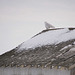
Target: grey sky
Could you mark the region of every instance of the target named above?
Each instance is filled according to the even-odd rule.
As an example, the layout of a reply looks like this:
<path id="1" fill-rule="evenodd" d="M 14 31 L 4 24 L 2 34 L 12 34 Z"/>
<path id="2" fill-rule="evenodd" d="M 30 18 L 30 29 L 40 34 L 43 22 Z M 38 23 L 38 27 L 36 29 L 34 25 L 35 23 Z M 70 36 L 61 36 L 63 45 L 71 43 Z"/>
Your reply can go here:
<path id="1" fill-rule="evenodd" d="M 21 43 L 27 40 L 37 33 L 43 30 L 44 29 L 45 29 L 44 25 L 44 21 L 46 21 L 52 24 L 56 27 L 75 27 L 75 0 L 0 0 L 0 54 L 1 54 L 12 49 Z"/>

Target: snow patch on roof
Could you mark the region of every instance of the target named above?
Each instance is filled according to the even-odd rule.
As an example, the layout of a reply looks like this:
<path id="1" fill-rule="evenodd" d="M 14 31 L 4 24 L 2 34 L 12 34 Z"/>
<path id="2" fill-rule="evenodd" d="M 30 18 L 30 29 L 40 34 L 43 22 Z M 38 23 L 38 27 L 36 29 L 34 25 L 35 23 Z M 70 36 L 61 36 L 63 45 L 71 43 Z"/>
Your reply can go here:
<path id="1" fill-rule="evenodd" d="M 74 45 L 75 43 L 75 42 L 73 43 Z"/>
<path id="2" fill-rule="evenodd" d="M 75 47 L 74 47 L 69 50 L 71 51 L 75 51 Z"/>
<path id="3" fill-rule="evenodd" d="M 70 47 L 72 47 L 72 45 L 68 45 L 66 46 L 59 51 L 61 51 Z"/>
<path id="4" fill-rule="evenodd" d="M 75 30 L 70 30 L 67 28 L 63 29 L 55 30 L 45 32 L 40 34 L 36 36 L 21 44 L 20 47 L 21 50 L 24 49 L 34 48 L 39 47 L 44 45 L 48 45 L 57 44 L 61 42 L 63 42 L 73 39 L 75 39 Z"/>

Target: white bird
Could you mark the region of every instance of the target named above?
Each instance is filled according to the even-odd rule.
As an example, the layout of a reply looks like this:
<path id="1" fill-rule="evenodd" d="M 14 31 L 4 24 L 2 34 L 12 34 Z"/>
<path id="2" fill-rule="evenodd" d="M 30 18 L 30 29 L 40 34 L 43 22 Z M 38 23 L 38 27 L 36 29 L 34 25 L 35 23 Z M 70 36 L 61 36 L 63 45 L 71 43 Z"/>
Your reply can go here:
<path id="1" fill-rule="evenodd" d="M 45 24 L 46 29 L 50 29 L 48 28 L 54 29 L 55 27 L 48 23 L 46 21 Z"/>

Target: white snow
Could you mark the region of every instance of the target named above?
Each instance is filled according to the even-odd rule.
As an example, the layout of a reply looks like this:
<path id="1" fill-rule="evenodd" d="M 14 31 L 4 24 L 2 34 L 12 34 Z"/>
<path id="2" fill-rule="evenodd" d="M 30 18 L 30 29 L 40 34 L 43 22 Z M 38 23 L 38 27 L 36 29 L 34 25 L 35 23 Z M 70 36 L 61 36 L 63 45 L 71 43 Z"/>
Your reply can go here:
<path id="1" fill-rule="evenodd" d="M 21 50 L 24 49 L 34 48 L 39 47 L 45 45 L 58 44 L 58 43 L 67 41 L 71 39 L 75 39 L 75 30 L 70 30 L 67 28 L 64 29 L 54 30 L 53 30 L 42 33 L 36 36 L 21 44 L 20 47 Z"/>
<path id="2" fill-rule="evenodd" d="M 70 51 L 75 51 L 75 47 L 73 48 L 71 48 Z"/>
<path id="3" fill-rule="evenodd" d="M 13 55 L 12 55 L 11 58 L 15 56 Z"/>
<path id="4" fill-rule="evenodd" d="M 66 46 L 59 51 L 61 51 L 70 47 L 72 47 L 72 45 L 68 45 Z"/>
<path id="5" fill-rule="evenodd" d="M 62 54 L 63 53 L 60 54 L 56 56 L 57 58 L 61 56 Z"/>
<path id="6" fill-rule="evenodd" d="M 73 43 L 74 45 L 75 43 L 75 42 Z"/>

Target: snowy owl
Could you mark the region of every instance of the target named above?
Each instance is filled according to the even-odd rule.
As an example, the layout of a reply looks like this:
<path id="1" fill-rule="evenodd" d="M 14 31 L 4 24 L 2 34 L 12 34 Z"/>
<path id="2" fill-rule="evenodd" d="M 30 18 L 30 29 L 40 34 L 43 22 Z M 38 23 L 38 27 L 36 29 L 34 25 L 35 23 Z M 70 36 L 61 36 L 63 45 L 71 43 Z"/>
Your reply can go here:
<path id="1" fill-rule="evenodd" d="M 50 29 L 48 28 L 54 29 L 55 27 L 48 23 L 46 21 L 45 24 L 46 29 Z"/>

